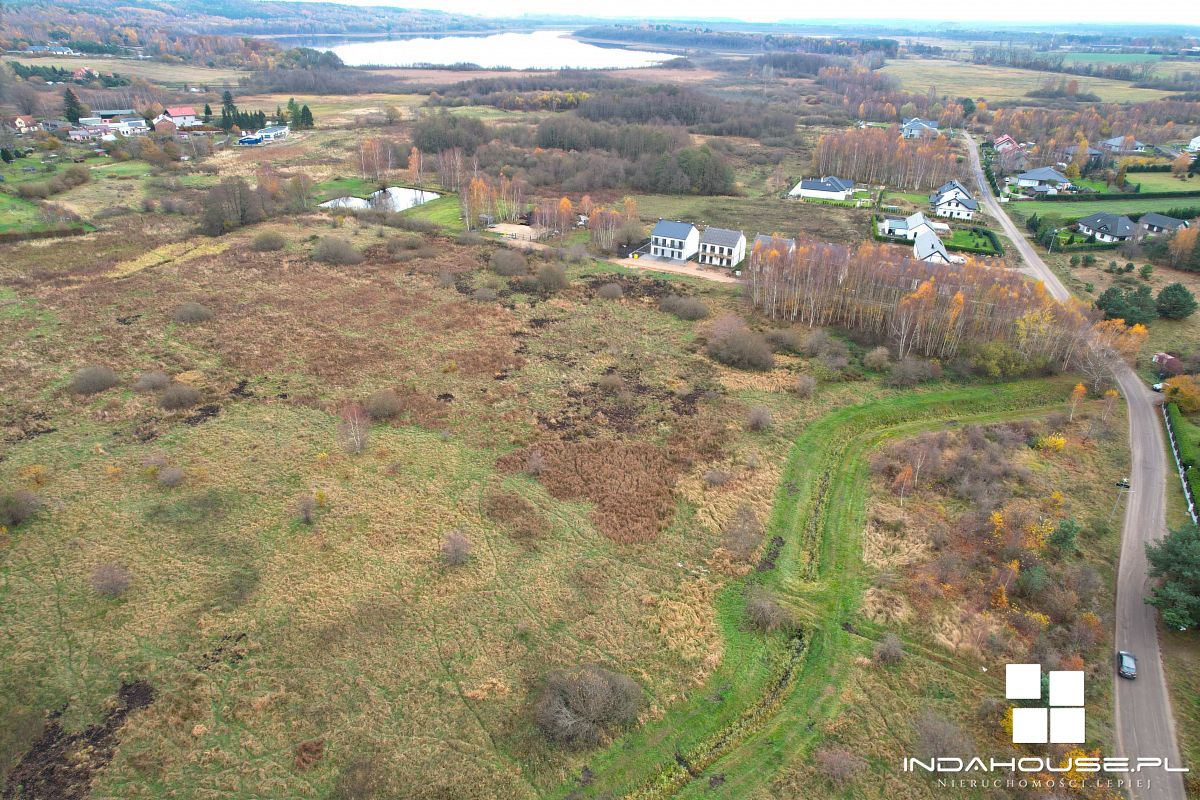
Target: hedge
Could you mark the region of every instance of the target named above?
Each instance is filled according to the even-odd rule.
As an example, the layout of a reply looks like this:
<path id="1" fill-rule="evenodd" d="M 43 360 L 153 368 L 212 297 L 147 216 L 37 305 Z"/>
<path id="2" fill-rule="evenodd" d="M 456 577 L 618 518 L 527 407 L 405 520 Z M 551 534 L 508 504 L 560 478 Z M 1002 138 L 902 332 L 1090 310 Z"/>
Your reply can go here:
<path id="1" fill-rule="evenodd" d="M 1108 201 L 1119 199 L 1137 200 L 1144 199 L 1167 199 L 1200 197 L 1200 190 L 1184 192 L 1149 192 L 1115 193 L 1065 194 L 1049 195 L 1037 198 L 1038 201 L 1055 202 L 1085 202 Z"/>
<path id="2" fill-rule="evenodd" d="M 1167 416 L 1177 444 L 1181 463 L 1187 467 L 1194 467 L 1200 464 L 1200 427 L 1193 423 L 1182 414 L 1176 403 L 1167 403 Z"/>
<path id="3" fill-rule="evenodd" d="M 985 228 L 972 226 L 970 230 L 983 235 L 991 241 L 995 250 L 957 245 L 947 242 L 942 242 L 948 251 L 963 252 L 988 256 L 996 256 L 1003 255 L 1004 250 L 996 234 L 992 231 Z M 877 215 L 871 214 L 871 230 L 873 238 L 877 241 L 911 246 L 913 241 L 905 238 L 892 237 L 879 233 Z"/>
<path id="4" fill-rule="evenodd" d="M 0 232 L 0 243 L 5 243 L 39 239 L 56 238 L 83 235 L 95 230 L 95 228 L 81 223 L 57 224 L 53 227 L 49 228 Z"/>

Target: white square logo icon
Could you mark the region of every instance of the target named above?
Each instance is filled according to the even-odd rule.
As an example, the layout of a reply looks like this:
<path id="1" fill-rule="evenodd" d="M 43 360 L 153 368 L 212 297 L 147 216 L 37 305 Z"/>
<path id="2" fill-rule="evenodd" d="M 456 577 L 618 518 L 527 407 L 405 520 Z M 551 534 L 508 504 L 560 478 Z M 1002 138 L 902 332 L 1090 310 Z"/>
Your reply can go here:
<path id="1" fill-rule="evenodd" d="M 1084 673 L 1080 671 L 1049 671 L 1049 706 L 1065 706 L 1080 707 L 1084 705 Z"/>
<path id="2" fill-rule="evenodd" d="M 1044 744 L 1048 742 L 1048 708 L 1013 708 L 1013 742 L 1027 744 Z"/>
<path id="3" fill-rule="evenodd" d="M 1036 700 L 1041 699 L 1041 664 L 1006 664 L 1006 698 L 1012 700 Z"/>
<path id="4" fill-rule="evenodd" d="M 1081 707 L 1056 707 L 1049 709 L 1050 742 L 1057 744 L 1081 744 L 1085 742 L 1085 710 Z"/>

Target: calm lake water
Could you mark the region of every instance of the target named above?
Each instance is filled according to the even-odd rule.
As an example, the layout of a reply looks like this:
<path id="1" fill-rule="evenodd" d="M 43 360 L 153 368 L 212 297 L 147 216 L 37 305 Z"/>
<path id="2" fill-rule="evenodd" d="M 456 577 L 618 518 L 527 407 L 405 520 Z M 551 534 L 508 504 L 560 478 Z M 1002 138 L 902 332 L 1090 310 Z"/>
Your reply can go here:
<path id="1" fill-rule="evenodd" d="M 329 48 L 350 66 L 395 66 L 473 64 L 486 68 L 509 67 L 515 69 L 613 69 L 651 66 L 673 58 L 671 54 L 629 50 L 618 47 L 602 47 L 570 39 L 567 31 L 540 31 L 529 33 L 505 33 L 483 36 L 448 36 L 436 38 L 410 38 L 394 40 L 348 43 Z"/>
<path id="2" fill-rule="evenodd" d="M 438 193 L 406 187 L 389 187 L 371 194 L 367 199 L 351 196 L 336 198 L 320 204 L 322 208 L 348 208 L 357 210 L 374 209 L 386 211 L 402 211 L 438 198 Z"/>

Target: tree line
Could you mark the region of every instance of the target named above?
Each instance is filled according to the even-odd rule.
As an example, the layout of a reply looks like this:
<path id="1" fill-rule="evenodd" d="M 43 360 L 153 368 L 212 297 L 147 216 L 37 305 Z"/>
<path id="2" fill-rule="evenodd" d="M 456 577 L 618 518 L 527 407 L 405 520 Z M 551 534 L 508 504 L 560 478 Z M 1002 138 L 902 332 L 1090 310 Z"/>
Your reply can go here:
<path id="1" fill-rule="evenodd" d="M 857 128 L 821 136 L 813 152 L 813 162 L 816 172 L 823 175 L 836 175 L 869 184 L 883 184 L 915 190 L 931 190 L 952 179 L 960 177 L 957 159 L 947 137 L 904 139 L 895 125 L 887 129 L 875 127 Z"/>

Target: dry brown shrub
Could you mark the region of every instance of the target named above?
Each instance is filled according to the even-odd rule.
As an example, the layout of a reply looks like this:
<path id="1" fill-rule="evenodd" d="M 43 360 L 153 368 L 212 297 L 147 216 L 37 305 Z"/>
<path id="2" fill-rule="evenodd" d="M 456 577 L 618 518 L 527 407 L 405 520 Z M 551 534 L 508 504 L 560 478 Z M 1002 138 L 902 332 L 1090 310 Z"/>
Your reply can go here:
<path id="1" fill-rule="evenodd" d="M 489 491 L 484 495 L 483 506 L 484 512 L 488 517 L 504 526 L 513 538 L 519 541 L 527 541 L 542 538 L 547 532 L 550 525 L 540 510 L 525 498 L 518 494 L 507 490 L 494 489 Z"/>
<path id="2" fill-rule="evenodd" d="M 384 420 L 396 418 L 403 411 L 403 405 L 399 396 L 394 389 L 385 388 L 377 391 L 370 395 L 366 403 L 367 412 L 373 420 Z"/>
<path id="3" fill-rule="evenodd" d="M 170 377 L 164 371 L 158 370 L 151 370 L 140 375 L 134 385 L 135 391 L 146 393 L 156 392 L 161 391 L 167 387 L 171 381 Z"/>
<path id="4" fill-rule="evenodd" d="M 666 522 L 673 507 L 673 488 L 679 469 L 660 447 L 644 442 L 590 440 L 577 442 L 561 442 L 538 445 L 546 460 L 546 467 L 539 478 L 552 495 L 560 499 L 587 499 L 595 505 L 592 520 L 604 534 L 618 542 L 629 543 L 652 540 Z M 501 458 L 501 467 L 514 472 L 523 469 L 526 454 L 519 452 Z"/>
<path id="5" fill-rule="evenodd" d="M 40 499 L 34 494 L 26 490 L 0 492 L 0 526 L 8 528 L 15 528 L 36 514 L 41 504 Z"/>
<path id="6" fill-rule="evenodd" d="M 442 544 L 441 551 L 444 561 L 451 566 L 461 566 L 467 562 L 470 555 L 471 543 L 467 536 L 460 530 L 453 530 L 447 534 Z"/>
<path id="7" fill-rule="evenodd" d="M 116 598 L 125 592 L 131 583 L 132 577 L 128 569 L 124 566 L 115 562 L 107 562 L 96 567 L 93 571 L 91 577 L 91 582 L 93 589 L 98 595 L 108 598 Z"/>
<path id="8" fill-rule="evenodd" d="M 595 666 L 589 666 L 574 670 L 561 670 L 551 673 L 535 705 L 535 719 L 546 735 L 554 741 L 574 747 L 587 747 L 599 744 L 607 730 L 633 722 L 641 703 L 641 689 L 632 679 Z"/>
<path id="9" fill-rule="evenodd" d="M 211 320 L 214 315 L 210 309 L 200 303 L 194 302 L 186 302 L 173 309 L 171 316 L 174 321 L 184 324 L 194 324 Z"/>
<path id="10" fill-rule="evenodd" d="M 876 645 L 873 656 L 876 662 L 886 665 L 893 665 L 898 663 L 904 658 L 904 650 L 903 643 L 898 636 L 893 633 L 889 633 Z"/>
<path id="11" fill-rule="evenodd" d="M 73 374 L 69 387 L 71 392 L 76 394 L 85 395 L 95 394 L 104 391 L 117 385 L 118 379 L 113 370 L 105 366 L 96 365 L 82 368 Z"/>
<path id="12" fill-rule="evenodd" d="M 611 300 L 621 299 L 624 293 L 620 283 L 609 283 L 602 285 L 598 290 L 596 295 L 602 299 Z"/>
<path id="13" fill-rule="evenodd" d="M 319 739 L 302 742 L 296 746 L 294 753 L 294 766 L 300 772 L 306 771 L 316 764 L 324 755 L 324 741 Z"/>
<path id="14" fill-rule="evenodd" d="M 767 430 L 771 428 L 773 421 L 772 413 L 769 408 L 762 406 L 754 406 L 748 413 L 746 426 L 749 430 L 758 432 Z"/>
<path id="15" fill-rule="evenodd" d="M 791 627 L 792 623 L 789 613 L 778 602 L 772 594 L 761 587 L 756 586 L 751 589 L 747 596 L 746 607 L 747 618 L 753 628 L 762 632 L 771 632 Z"/>
<path id="16" fill-rule="evenodd" d="M 741 505 L 724 527 L 721 545 L 738 559 L 745 561 L 751 560 L 761 544 L 763 537 L 763 527 L 754 509 L 748 505 Z"/>
<path id="17" fill-rule="evenodd" d="M 819 749 L 815 754 L 815 760 L 818 771 L 827 780 L 836 787 L 843 788 L 852 783 L 856 778 L 867 766 L 866 760 L 846 748 L 834 746 L 826 746 Z"/>
<path id="18" fill-rule="evenodd" d="M 190 408 L 200 402 L 201 395 L 198 390 L 185 384 L 176 382 L 171 384 L 164 390 L 159 399 L 159 404 L 161 408 L 172 411 Z"/>
<path id="19" fill-rule="evenodd" d="M 167 466 L 159 469 L 157 476 L 157 481 L 159 485 L 167 488 L 173 488 L 177 487 L 183 483 L 185 476 L 184 471 L 180 468 L 176 466 Z"/>
<path id="20" fill-rule="evenodd" d="M 793 391 L 801 398 L 806 399 L 811 397 L 816 387 L 817 383 L 816 379 L 810 375 L 798 375 L 793 386 Z"/>

